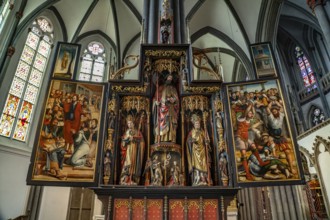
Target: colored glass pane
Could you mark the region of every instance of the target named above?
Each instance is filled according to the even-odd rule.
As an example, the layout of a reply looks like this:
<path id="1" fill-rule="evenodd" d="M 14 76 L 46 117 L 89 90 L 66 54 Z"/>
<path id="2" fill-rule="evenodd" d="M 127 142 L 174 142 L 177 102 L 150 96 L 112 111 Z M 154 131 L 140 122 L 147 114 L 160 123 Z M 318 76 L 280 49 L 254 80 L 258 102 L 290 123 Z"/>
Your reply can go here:
<path id="1" fill-rule="evenodd" d="M 23 90 L 25 85 L 25 81 L 22 80 L 16 77 L 15 76 L 11 86 L 9 93 L 10 93 L 18 97 L 21 97 L 22 95 Z"/>
<path id="2" fill-rule="evenodd" d="M 46 63 L 46 58 L 45 58 L 41 55 L 38 53 L 37 53 L 34 63 L 34 65 L 33 66 L 39 70 L 41 71 L 45 71 L 44 70 Z"/>
<path id="3" fill-rule="evenodd" d="M 318 108 L 315 108 L 312 115 L 312 125 L 315 126 L 325 121 L 326 118 L 322 110 Z"/>
<path id="4" fill-rule="evenodd" d="M 19 61 L 18 67 L 17 67 L 15 75 L 20 78 L 24 80 L 26 80 L 30 69 L 30 66 L 24 62 L 23 61 Z"/>
<path id="5" fill-rule="evenodd" d="M 103 77 L 99 76 L 97 76 L 93 75 L 91 81 L 96 82 L 102 82 L 103 81 Z"/>
<path id="6" fill-rule="evenodd" d="M 92 42 L 88 45 L 88 49 L 92 54 L 97 55 L 104 52 L 104 49 L 103 45 L 97 42 Z"/>
<path id="7" fill-rule="evenodd" d="M 91 73 L 92 69 L 92 60 L 87 60 L 84 56 L 81 67 L 81 72 L 84 73 Z"/>
<path id="8" fill-rule="evenodd" d="M 37 22 L 39 26 L 43 32 L 51 32 L 52 30 L 52 28 L 50 24 L 46 19 L 41 17 L 42 18 L 38 18 L 37 21 Z"/>
<path id="9" fill-rule="evenodd" d="M 32 27 L 32 32 L 40 36 L 42 35 L 42 33 L 40 29 L 36 27 Z"/>
<path id="10" fill-rule="evenodd" d="M 90 79 L 90 75 L 88 74 L 80 73 L 79 76 L 79 80 L 85 81 L 89 81 Z"/>
<path id="11" fill-rule="evenodd" d="M 0 135 L 4 136 L 9 137 L 11 132 L 14 121 L 14 117 L 4 114 L 2 114 L 0 121 Z"/>
<path id="12" fill-rule="evenodd" d="M 29 122 L 32 114 L 33 109 L 33 105 L 30 103 L 26 101 L 23 101 L 23 102 L 19 115 L 19 119 L 20 119 L 24 122 L 22 123 L 26 122 L 24 121 Z"/>
<path id="13" fill-rule="evenodd" d="M 0 120 L 1 124 L 0 131 L 0 135 L 8 137 L 12 136 L 15 140 L 25 141 L 29 127 L 35 102 L 36 103 L 40 85 L 42 84 L 43 75 L 47 65 L 47 61 L 50 53 L 51 47 L 50 42 L 52 42 L 51 36 L 53 36 L 52 32 L 45 36 L 45 32 L 48 32 L 52 31 L 52 26 L 48 20 L 42 17 L 33 22 L 31 29 L 31 32 L 29 33 L 14 76 L 4 110 Z M 24 101 L 21 100 L 22 95 L 24 92 Z M 21 108 L 18 112 L 18 105 Z M 33 69 L 31 67 L 33 61 Z M 28 78 L 28 84 L 26 83 Z"/>
<path id="14" fill-rule="evenodd" d="M 33 68 L 31 74 L 29 78 L 29 82 L 34 85 L 38 87 L 40 86 L 40 82 L 41 82 L 43 76 L 42 72 L 39 71 Z"/>
<path id="15" fill-rule="evenodd" d="M 30 84 L 28 84 L 25 94 L 24 100 L 25 100 L 33 104 L 35 104 L 35 103 L 37 96 L 38 92 L 38 88 Z"/>
<path id="16" fill-rule="evenodd" d="M 38 54 L 39 53 L 45 57 L 49 57 L 48 56 L 50 49 L 50 44 L 49 44 L 44 40 L 43 39 L 40 43 L 38 50 Z"/>
<path id="17" fill-rule="evenodd" d="M 13 137 L 15 139 L 21 141 L 25 141 L 26 139 L 28 129 L 29 125 L 29 123 L 28 122 L 24 122 L 21 120 L 19 120 L 16 126 L 15 131 Z"/>
<path id="18" fill-rule="evenodd" d="M 10 115 L 14 117 L 16 114 L 16 113 L 20 99 L 20 98 L 13 95 L 9 94 L 6 101 L 5 107 L 3 113 L 7 115 Z"/>
<path id="19" fill-rule="evenodd" d="M 37 46 L 38 46 L 39 40 L 40 39 L 38 35 L 37 35 L 32 32 L 31 31 L 28 35 L 27 39 L 26 44 L 27 45 L 30 47 L 34 50 L 36 50 Z"/>
<path id="20" fill-rule="evenodd" d="M 21 59 L 27 63 L 30 64 L 32 64 L 33 56 L 34 58 L 35 51 L 28 46 L 26 45 L 24 48 L 23 53 L 22 51 Z"/>
<path id="21" fill-rule="evenodd" d="M 97 62 L 97 60 L 94 64 L 93 73 L 94 75 L 103 76 L 104 70 L 104 66 L 105 66 L 103 62 Z"/>

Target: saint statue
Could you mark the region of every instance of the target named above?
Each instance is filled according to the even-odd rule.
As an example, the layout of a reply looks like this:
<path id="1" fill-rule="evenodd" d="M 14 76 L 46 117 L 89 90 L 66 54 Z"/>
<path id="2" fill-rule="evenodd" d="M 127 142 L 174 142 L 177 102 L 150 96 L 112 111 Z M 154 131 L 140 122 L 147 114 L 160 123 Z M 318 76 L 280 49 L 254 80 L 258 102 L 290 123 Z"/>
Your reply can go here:
<path id="1" fill-rule="evenodd" d="M 152 167 L 151 172 L 152 170 L 152 185 L 155 186 L 162 186 L 163 179 L 163 175 L 161 166 L 161 162 L 158 160 L 158 156 L 156 155 L 155 155 L 152 162 Z"/>
<path id="2" fill-rule="evenodd" d="M 157 90 L 153 98 L 153 111 L 154 125 L 155 143 L 164 142 L 171 142 L 176 143 L 176 135 L 178 119 L 179 109 L 179 99 L 178 94 L 176 88 L 173 84 L 173 77 L 170 73 L 166 76 L 166 80 L 164 84 L 158 87 L 157 84 Z"/>
<path id="3" fill-rule="evenodd" d="M 135 185 L 139 184 L 142 168 L 141 170 L 143 159 L 144 154 L 145 142 L 142 133 L 137 129 L 135 128 L 134 121 L 133 117 L 129 114 L 126 119 L 127 125 L 127 129 L 122 137 L 121 146 L 121 166 L 120 185 Z"/>
<path id="4" fill-rule="evenodd" d="M 188 170 L 191 177 L 192 186 L 196 186 L 211 185 L 212 181 L 210 176 L 209 163 L 210 159 L 209 158 L 209 139 L 207 134 L 201 127 L 201 119 L 197 114 L 193 114 L 191 120 L 193 124 L 193 129 L 189 133 L 187 138 L 186 147 L 188 166 Z"/>

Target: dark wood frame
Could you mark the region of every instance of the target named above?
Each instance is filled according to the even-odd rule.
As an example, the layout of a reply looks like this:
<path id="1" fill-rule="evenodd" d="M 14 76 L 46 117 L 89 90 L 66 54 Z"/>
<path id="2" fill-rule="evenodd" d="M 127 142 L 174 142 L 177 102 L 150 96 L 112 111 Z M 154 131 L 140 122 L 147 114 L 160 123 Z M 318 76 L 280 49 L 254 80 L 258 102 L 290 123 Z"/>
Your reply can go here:
<path id="1" fill-rule="evenodd" d="M 27 177 L 27 184 L 30 185 L 56 186 L 66 186 L 89 187 L 98 186 L 100 179 L 100 175 L 99 171 L 100 167 L 100 161 L 103 156 L 104 134 L 99 131 L 104 131 L 106 121 L 103 117 L 107 108 L 107 92 L 108 86 L 104 83 L 94 83 L 73 81 L 65 80 L 60 80 L 54 79 L 49 82 L 48 88 L 48 95 L 43 104 L 42 110 L 43 114 L 40 115 L 37 130 L 37 136 L 35 139 Z M 48 181 L 46 178 L 42 178 L 36 179 L 35 176 L 36 169 L 35 168 L 37 160 L 37 154 L 40 147 L 40 141 L 42 128 L 44 123 L 44 119 L 47 105 L 54 82 L 58 82 L 70 84 L 81 85 L 85 85 L 94 87 L 98 87 L 101 91 L 100 93 L 102 94 L 101 99 L 100 114 L 98 120 L 98 131 L 96 149 L 95 161 L 93 174 L 93 178 L 90 178 L 89 181 L 72 181 L 55 179 L 50 176 Z"/>
<path id="2" fill-rule="evenodd" d="M 252 63 L 254 68 L 257 79 L 259 79 L 269 77 L 278 77 L 277 65 L 276 60 L 274 56 L 274 54 L 271 43 L 269 42 L 264 42 L 260 43 L 252 44 L 249 46 L 251 57 Z M 267 69 L 271 72 L 265 74 L 260 72 L 264 69 L 258 68 L 258 60 L 267 58 L 265 56 L 263 57 L 257 57 L 258 53 L 258 47 L 260 47 L 264 50 L 261 50 L 266 54 L 264 55 L 269 56 L 269 59 L 271 63 L 268 65 L 272 65 L 272 68 Z"/>
<path id="3" fill-rule="evenodd" d="M 288 103 L 286 96 L 284 96 L 282 87 L 279 80 L 275 78 L 264 80 L 256 80 L 247 82 L 243 82 L 235 83 L 225 84 L 224 106 L 226 106 L 225 113 L 227 134 L 228 136 L 228 142 L 231 164 L 233 168 L 232 171 L 232 178 L 234 186 L 245 187 L 271 186 L 284 185 L 291 185 L 304 184 L 305 182 L 301 161 L 299 151 L 298 145 L 296 139 L 296 135 L 294 127 L 293 129 L 294 122 L 291 116 L 288 112 L 289 108 Z M 234 148 L 236 147 L 235 140 L 234 125 L 231 117 L 232 117 L 230 98 L 231 89 L 235 88 L 239 88 L 244 86 L 257 85 L 263 84 L 272 83 L 276 85 L 282 101 L 283 101 L 283 105 L 285 117 L 284 119 L 285 121 L 284 126 L 286 126 L 287 132 L 291 141 L 293 153 L 295 157 L 295 161 L 296 165 L 298 178 L 294 179 L 266 180 L 259 181 L 257 180 L 251 181 L 245 180 L 245 182 L 239 180 L 238 175 L 238 167 L 235 152 L 240 150 Z"/>
<path id="4" fill-rule="evenodd" d="M 63 42 L 58 42 L 56 48 L 55 57 L 52 68 L 52 76 L 53 78 L 62 79 L 75 79 L 78 66 L 78 64 L 80 56 L 80 50 L 81 46 L 82 45 Z M 69 55 L 71 58 L 66 65 L 68 65 L 67 69 L 67 73 L 61 72 L 57 72 L 59 67 L 60 67 L 61 63 L 60 63 L 63 57 L 64 52 L 66 52 L 66 51 L 71 53 L 71 55 Z M 75 55 L 73 57 L 72 53 L 73 54 Z"/>

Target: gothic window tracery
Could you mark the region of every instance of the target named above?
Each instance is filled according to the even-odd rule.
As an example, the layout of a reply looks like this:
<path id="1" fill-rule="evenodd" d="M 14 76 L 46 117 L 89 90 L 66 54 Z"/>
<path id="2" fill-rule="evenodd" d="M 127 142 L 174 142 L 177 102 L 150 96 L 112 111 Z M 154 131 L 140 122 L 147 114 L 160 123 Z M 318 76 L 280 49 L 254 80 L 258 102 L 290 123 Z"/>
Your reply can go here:
<path id="1" fill-rule="evenodd" d="M 27 134 L 29 130 L 31 121 L 34 113 L 35 106 L 37 103 L 39 91 L 41 87 L 43 78 L 47 67 L 49 57 L 53 42 L 53 26 L 49 19 L 45 17 L 38 17 L 32 24 L 16 69 L 14 76 L 0 119 L 0 135 L 3 136 L 21 141 L 26 141 Z"/>
<path id="2" fill-rule="evenodd" d="M 317 108 L 319 107 L 314 107 L 314 109 L 312 111 L 311 117 L 310 119 L 313 127 L 325 121 L 325 116 L 322 110 L 323 109 Z"/>
<path id="3" fill-rule="evenodd" d="M 312 86 L 314 89 L 316 86 L 316 81 L 314 72 L 309 61 L 302 50 L 298 45 L 295 49 L 295 53 L 297 64 L 299 67 L 301 76 L 303 80 L 304 86 L 304 87 L 308 87 Z"/>
<path id="4" fill-rule="evenodd" d="M 84 51 L 82 58 L 81 66 L 79 76 L 79 80 L 86 81 L 99 82 L 103 82 L 105 77 L 104 77 L 106 61 L 106 55 L 104 47 L 101 43 L 96 41 L 91 41 L 88 45 Z"/>

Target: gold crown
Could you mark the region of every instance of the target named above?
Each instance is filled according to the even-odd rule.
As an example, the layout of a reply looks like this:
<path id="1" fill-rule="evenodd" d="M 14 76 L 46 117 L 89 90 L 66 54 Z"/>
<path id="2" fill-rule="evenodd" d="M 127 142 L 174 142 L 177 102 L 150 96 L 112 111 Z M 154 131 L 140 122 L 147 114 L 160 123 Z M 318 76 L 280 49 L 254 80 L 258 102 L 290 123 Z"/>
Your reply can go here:
<path id="1" fill-rule="evenodd" d="M 128 121 L 132 121 L 133 122 L 134 121 L 134 117 L 132 115 L 128 115 L 126 118 L 127 123 Z"/>

